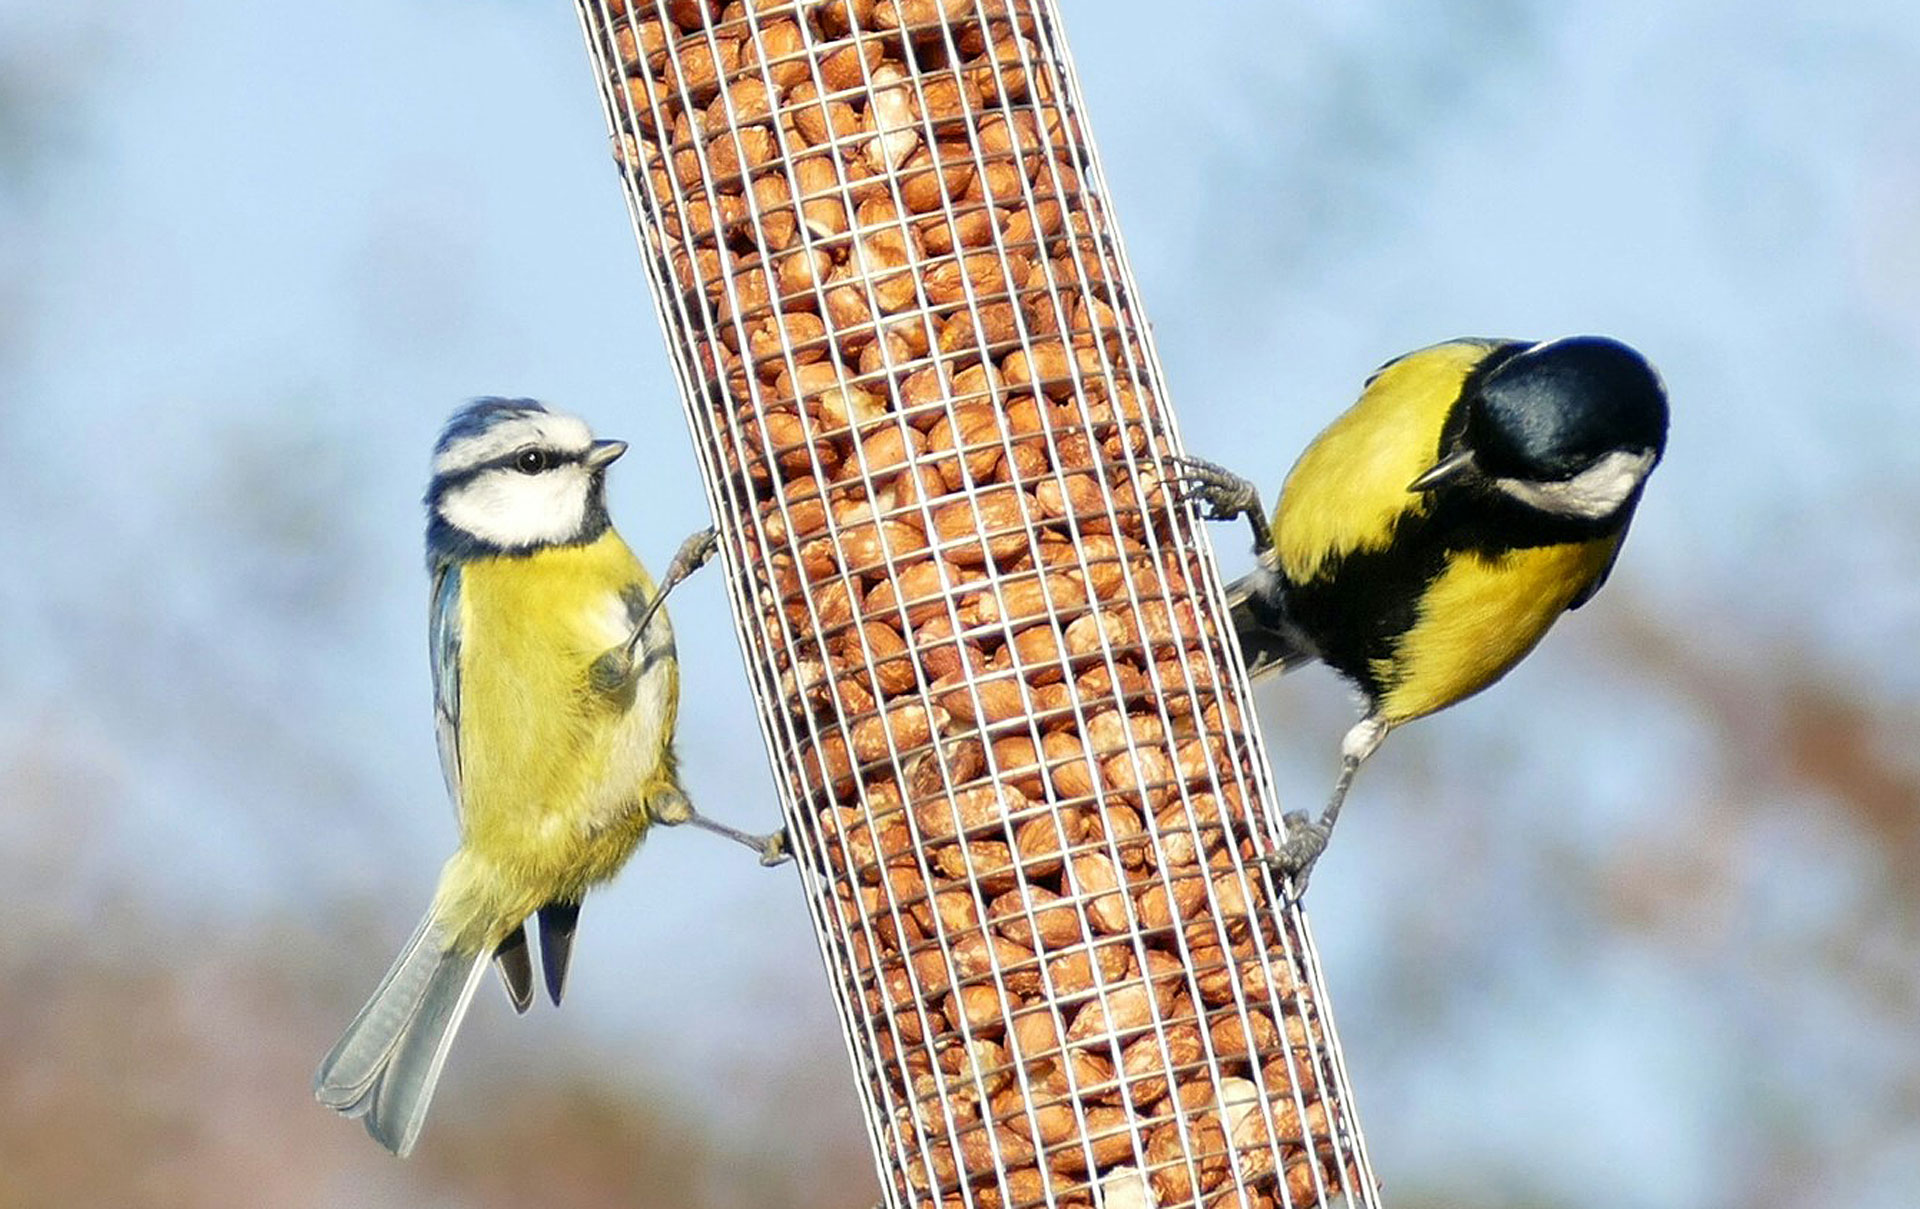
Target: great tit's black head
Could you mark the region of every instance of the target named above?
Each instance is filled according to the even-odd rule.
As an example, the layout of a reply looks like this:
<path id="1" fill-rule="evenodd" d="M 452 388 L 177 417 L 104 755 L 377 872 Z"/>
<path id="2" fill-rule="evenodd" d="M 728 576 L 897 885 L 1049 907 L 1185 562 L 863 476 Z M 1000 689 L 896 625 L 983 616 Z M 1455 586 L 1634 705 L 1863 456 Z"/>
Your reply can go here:
<path id="1" fill-rule="evenodd" d="M 529 399 L 482 398 L 461 407 L 449 420 L 434 447 L 433 475 L 425 500 L 429 514 L 428 541 L 430 558 L 455 558 L 487 553 L 524 552 L 546 546 L 591 540 L 609 526 L 604 503 L 604 469 L 627 448 L 623 442 L 596 440 L 584 421 Z"/>
<path id="2" fill-rule="evenodd" d="M 1465 439 L 1489 475 L 1546 480 L 1567 480 L 1614 451 L 1651 453 L 1657 457 L 1664 448 L 1669 417 L 1665 392 L 1657 373 L 1637 351 L 1608 337 L 1578 336 L 1535 345 L 1502 362 L 1483 379 L 1470 405 Z"/>
<path id="3" fill-rule="evenodd" d="M 1501 361 L 1470 387 L 1458 459 L 1497 490 L 1547 512 L 1590 520 L 1604 520 L 1632 501 L 1665 449 L 1669 410 L 1664 387 L 1656 371 L 1637 351 L 1613 339 L 1595 336 L 1576 336 L 1533 345 Z"/>

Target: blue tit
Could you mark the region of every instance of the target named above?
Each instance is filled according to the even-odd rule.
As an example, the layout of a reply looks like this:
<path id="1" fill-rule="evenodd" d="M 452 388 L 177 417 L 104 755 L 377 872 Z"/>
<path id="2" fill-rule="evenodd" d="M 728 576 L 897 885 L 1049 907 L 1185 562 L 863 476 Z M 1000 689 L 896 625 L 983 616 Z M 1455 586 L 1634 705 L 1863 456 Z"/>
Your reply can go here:
<path id="1" fill-rule="evenodd" d="M 455 412 L 435 445 L 427 504 L 427 560 L 431 576 L 430 645 L 441 765 L 459 823 L 460 847 L 443 868 L 432 906 L 375 992 L 319 1067 L 314 1092 L 323 1105 L 359 1117 L 375 1140 L 402 1157 L 414 1147 L 453 1038 L 491 957 L 516 1010 L 525 1011 L 534 994 L 529 929 L 537 930 L 544 983 L 556 1005 L 561 997 L 580 906 L 587 889 L 619 871 L 652 825 L 692 822 L 753 846 L 768 864 L 784 858 L 783 836 L 754 837 L 708 820 L 694 810 L 678 781 L 673 740 L 680 682 L 672 631 L 660 604 L 675 584 L 712 555 L 712 530 L 688 539 L 659 588 L 610 523 L 605 501 L 605 472 L 627 445 L 595 438 L 583 421 L 530 400 L 481 399 Z"/>
<path id="2" fill-rule="evenodd" d="M 1332 798 L 1317 822 L 1296 813 L 1277 863 L 1300 885 L 1326 844 L 1355 773 L 1394 727 L 1445 708 L 1493 684 L 1529 653 L 1562 614 L 1589 601 L 1610 575 L 1649 475 L 1664 454 L 1669 408 L 1660 376 L 1637 351 L 1611 338 L 1578 336 L 1541 343 L 1496 339 L 1458 339 L 1409 353 L 1375 371 L 1357 402 L 1312 441 L 1290 472 L 1269 522 L 1252 484 L 1208 462 L 1182 460 L 1181 489 L 1212 519 L 1250 518 L 1260 567 L 1228 588 L 1236 637 L 1254 678 L 1318 658 L 1356 685 L 1365 697 L 1365 715 L 1342 741 L 1342 767 Z"/>

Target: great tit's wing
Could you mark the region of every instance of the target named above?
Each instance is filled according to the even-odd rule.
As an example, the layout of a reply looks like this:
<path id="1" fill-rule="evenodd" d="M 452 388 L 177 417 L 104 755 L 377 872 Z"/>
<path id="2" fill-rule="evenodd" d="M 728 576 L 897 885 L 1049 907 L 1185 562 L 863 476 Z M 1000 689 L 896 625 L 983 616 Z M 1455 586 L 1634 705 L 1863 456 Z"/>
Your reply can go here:
<path id="1" fill-rule="evenodd" d="M 1604 563 L 1593 578 L 1571 601 L 1568 606 L 1569 611 L 1578 609 L 1594 597 L 1607 580 L 1618 558 L 1621 549 L 1624 543 L 1625 525 L 1613 540 L 1613 546 Z"/>
<path id="2" fill-rule="evenodd" d="M 1294 584 L 1311 583 L 1348 555 L 1386 549 L 1403 525 L 1426 515 L 1432 506 L 1429 494 L 1408 489 L 1440 460 L 1443 433 L 1471 374 L 1491 355 L 1515 342 L 1476 338 L 1450 341 L 1402 356 L 1375 371 L 1358 400 L 1311 442 L 1287 477 L 1272 524 L 1280 571 Z"/>
<path id="3" fill-rule="evenodd" d="M 1286 614 L 1283 589 L 1276 574 L 1265 566 L 1230 583 L 1226 589 L 1231 623 L 1250 679 L 1257 681 L 1268 676 L 1282 674 L 1318 657 Z"/>
<path id="4" fill-rule="evenodd" d="M 443 776 L 457 815 L 461 802 L 461 783 L 459 737 L 460 711 L 460 606 L 461 572 L 457 564 L 445 563 L 436 568 L 433 579 L 429 625 L 430 653 L 434 687 L 436 732 Z"/>

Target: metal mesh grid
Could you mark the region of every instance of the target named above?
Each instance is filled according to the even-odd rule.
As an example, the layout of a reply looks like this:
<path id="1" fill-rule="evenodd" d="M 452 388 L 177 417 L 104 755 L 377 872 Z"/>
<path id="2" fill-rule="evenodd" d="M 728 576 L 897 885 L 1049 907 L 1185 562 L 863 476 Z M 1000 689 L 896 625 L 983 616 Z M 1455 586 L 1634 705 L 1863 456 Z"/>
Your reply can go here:
<path id="1" fill-rule="evenodd" d="M 1256 859 L 1276 844 L 1274 795 L 1198 522 L 1160 488 L 1175 433 L 1051 2 L 1038 0 L 580 0 L 580 13 L 656 301 L 719 523 L 735 615 L 889 1204 L 998 1207 L 1376 1204 L 1306 923 Z"/>

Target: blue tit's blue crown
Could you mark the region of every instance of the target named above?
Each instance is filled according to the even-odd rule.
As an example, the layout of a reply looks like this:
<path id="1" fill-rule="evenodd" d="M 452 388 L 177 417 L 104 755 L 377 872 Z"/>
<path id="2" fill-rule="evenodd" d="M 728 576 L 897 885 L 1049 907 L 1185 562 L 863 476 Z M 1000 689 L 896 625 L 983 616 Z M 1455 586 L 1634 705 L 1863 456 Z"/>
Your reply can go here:
<path id="1" fill-rule="evenodd" d="M 449 418 L 434 446 L 433 453 L 436 460 L 442 457 L 453 447 L 466 439 L 482 435 L 502 422 L 534 414 L 549 414 L 546 407 L 538 401 L 529 398 L 479 397 L 456 410 Z"/>
<path id="2" fill-rule="evenodd" d="M 1478 384 L 1468 410 L 1465 440 L 1483 471 L 1497 477 L 1537 480 L 1566 480 L 1613 452 L 1650 453 L 1656 461 L 1665 448 L 1669 406 L 1658 374 L 1638 351 L 1606 337 L 1578 336 L 1527 347 L 1491 368 Z"/>

